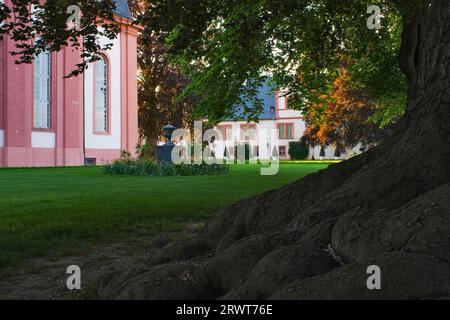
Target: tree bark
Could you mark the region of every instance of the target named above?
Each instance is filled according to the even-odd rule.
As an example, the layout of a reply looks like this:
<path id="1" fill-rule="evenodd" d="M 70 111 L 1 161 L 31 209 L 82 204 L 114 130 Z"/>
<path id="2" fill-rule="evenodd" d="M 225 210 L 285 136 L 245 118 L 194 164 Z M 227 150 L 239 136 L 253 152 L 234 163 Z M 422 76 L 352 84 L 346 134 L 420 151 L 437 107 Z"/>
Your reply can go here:
<path id="1" fill-rule="evenodd" d="M 197 258 L 190 261 L 182 273 L 174 255 L 170 260 L 170 253 L 165 255 L 171 263 L 161 272 L 154 268 L 118 283 L 126 283 L 126 290 L 105 286 L 100 294 L 106 297 L 135 297 L 137 293 L 148 292 L 139 297 L 168 297 L 163 285 L 154 290 L 149 287 L 155 283 L 167 283 L 172 290 L 186 294 L 180 298 L 349 298 L 429 298 L 450 297 L 450 80 L 450 2 L 446 0 L 432 0 L 410 19 L 404 29 L 401 56 L 401 66 L 408 78 L 408 104 L 405 116 L 395 133 L 388 141 L 359 156 L 335 165 L 284 187 L 237 203 L 219 213 L 206 227 L 197 241 L 202 243 L 205 249 L 195 254 Z M 374 264 L 380 266 L 383 280 L 382 290 L 368 290 L 366 286 L 366 267 Z M 155 280 L 148 281 L 148 291 L 142 290 L 142 278 Z M 193 247 L 191 242 L 183 244 L 186 251 Z M 213 255 L 204 254 L 211 247 Z"/>

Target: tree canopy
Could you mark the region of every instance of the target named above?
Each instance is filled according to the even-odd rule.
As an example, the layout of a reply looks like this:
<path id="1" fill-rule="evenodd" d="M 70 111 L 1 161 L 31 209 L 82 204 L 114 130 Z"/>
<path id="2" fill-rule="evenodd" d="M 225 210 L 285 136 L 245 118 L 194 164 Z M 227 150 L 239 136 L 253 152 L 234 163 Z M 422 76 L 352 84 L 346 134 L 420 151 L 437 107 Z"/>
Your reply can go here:
<path id="1" fill-rule="evenodd" d="M 88 0 L 75 1 L 67 0 L 48 0 L 44 1 L 34 0 L 30 1 L 12 0 L 12 4 L 8 6 L 0 3 L 0 21 L 4 22 L 0 25 L 0 41 L 7 35 L 16 42 L 16 48 L 11 52 L 16 58 L 16 63 L 31 63 L 35 55 L 43 51 L 59 51 L 68 46 L 80 49 L 80 55 L 83 60 L 68 76 L 76 75 L 84 71 L 88 63 L 98 60 L 102 51 L 110 48 L 112 43 L 101 45 L 97 40 L 100 35 L 113 40 L 119 31 L 118 25 L 114 23 L 113 12 L 115 5 L 113 0 L 92 1 Z M 71 17 L 75 18 L 78 13 L 80 17 L 78 26 L 69 27 L 68 22 L 74 22 Z"/>
<path id="2" fill-rule="evenodd" d="M 183 94 L 202 97 L 196 108 L 196 114 L 217 121 L 232 114 L 236 105 L 244 105 L 245 115 L 250 119 L 256 118 L 261 109 L 261 104 L 255 102 L 257 88 L 271 76 L 279 87 L 289 88 L 292 106 L 300 110 L 320 101 L 320 97 L 327 92 L 337 76 L 340 65 L 344 59 L 350 63 L 349 72 L 359 87 L 364 88 L 380 107 L 378 123 L 385 124 L 402 112 L 405 104 L 406 86 L 398 59 L 401 43 L 402 19 L 406 12 L 423 1 L 382 1 L 378 4 L 382 13 L 381 30 L 369 30 L 366 23 L 373 13 L 367 13 L 367 8 L 374 3 L 368 0 L 262 0 L 241 1 L 221 0 L 175 0 L 154 1 L 148 0 L 146 8 L 136 22 L 144 25 L 146 34 L 155 34 L 164 38 L 170 57 L 192 81 Z M 8 23 L 4 24 L 0 33 L 9 35 L 20 42 L 17 52 L 19 62 L 30 62 L 34 53 L 47 48 L 58 50 L 67 45 L 80 46 L 80 36 L 84 37 L 83 56 L 89 63 L 102 49 L 95 40 L 100 34 L 112 39 L 118 31 L 111 25 L 113 1 L 84 1 L 49 0 L 42 4 L 38 0 L 31 1 L 13 0 L 13 7 L 0 9 L 1 17 L 10 16 Z M 67 7 L 71 4 L 79 5 L 83 14 L 80 29 L 70 29 L 66 28 Z M 30 18 L 30 2 L 42 9 L 38 20 Z M 80 64 L 78 72 L 82 71 L 86 64 Z M 29 42 L 39 34 L 39 41 Z"/>
<path id="3" fill-rule="evenodd" d="M 197 110 L 200 115 L 206 115 L 211 119 L 220 119 L 231 114 L 235 105 L 246 105 L 246 116 L 251 119 L 259 113 L 260 107 L 255 101 L 255 90 L 271 76 L 279 87 L 289 88 L 291 105 L 298 109 L 308 108 L 311 104 L 321 102 L 321 97 L 328 92 L 338 74 L 339 68 L 343 60 L 349 61 L 349 71 L 356 84 L 365 89 L 380 106 L 377 122 L 385 124 L 401 113 L 405 105 L 406 85 L 398 63 L 398 53 L 400 49 L 402 22 L 400 13 L 392 3 L 380 3 L 382 14 L 382 26 L 380 30 L 369 30 L 366 23 L 370 16 L 366 11 L 373 1 L 335 1 L 331 0 L 317 1 L 258 1 L 164 1 L 155 5 L 153 9 L 146 13 L 144 20 L 147 28 L 165 33 L 171 56 L 193 80 L 185 93 L 194 93 L 202 97 Z M 172 17 L 165 20 L 159 17 Z"/>
<path id="4" fill-rule="evenodd" d="M 156 143 L 161 136 L 163 126 L 169 123 L 179 128 L 183 128 L 190 124 L 190 116 L 196 101 L 195 97 L 189 96 L 183 99 L 178 99 L 179 96 L 189 83 L 178 68 L 170 63 L 166 56 L 166 52 L 164 43 L 160 37 L 154 35 L 149 38 L 145 36 L 141 37 L 139 45 L 138 56 L 138 62 L 140 70 L 138 78 L 139 120 L 140 135 L 149 144 L 156 146 Z"/>
<path id="5" fill-rule="evenodd" d="M 334 145 L 337 149 L 352 148 L 360 144 L 361 148 L 365 149 L 379 143 L 387 137 L 390 132 L 389 128 L 380 129 L 374 122 L 369 120 L 377 113 L 377 106 L 373 103 L 364 90 L 359 89 L 355 89 L 346 69 L 341 67 L 339 76 L 334 82 L 330 92 L 326 95 L 322 97 L 323 102 L 311 104 L 304 116 L 307 124 L 305 132 L 304 140 L 313 146 L 318 144 L 322 146 Z"/>
<path id="6" fill-rule="evenodd" d="M 184 99 L 178 99 L 178 97 L 189 82 L 178 67 L 172 64 L 168 58 L 166 52 L 166 47 L 163 35 L 152 32 L 153 33 L 143 33 L 138 40 L 138 65 L 139 69 L 138 80 L 139 124 L 140 138 L 147 144 L 144 148 L 148 149 L 147 155 L 155 156 L 157 141 L 161 138 L 163 126 L 169 123 L 179 128 L 183 128 L 187 126 L 190 120 L 190 116 L 194 107 L 196 100 L 194 96 L 188 96 Z M 142 0 L 128 0 L 131 12 L 136 16 L 147 9 L 148 3 Z"/>

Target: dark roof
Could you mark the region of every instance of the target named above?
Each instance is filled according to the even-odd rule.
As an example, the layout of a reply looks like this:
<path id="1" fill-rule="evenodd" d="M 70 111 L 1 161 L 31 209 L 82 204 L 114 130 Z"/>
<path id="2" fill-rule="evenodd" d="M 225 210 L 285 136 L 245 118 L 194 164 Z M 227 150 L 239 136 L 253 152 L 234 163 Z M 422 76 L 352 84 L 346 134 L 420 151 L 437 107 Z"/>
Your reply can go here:
<path id="1" fill-rule="evenodd" d="M 257 98 L 263 102 L 263 109 L 261 113 L 258 117 L 259 120 L 273 120 L 276 116 L 276 110 L 275 112 L 276 104 L 276 96 L 275 94 L 276 90 L 272 84 L 268 83 L 262 85 L 258 90 Z M 242 106 L 238 106 L 234 116 L 225 120 L 244 120 L 244 118 L 242 110 L 243 110 Z"/>
<path id="2" fill-rule="evenodd" d="M 128 2 L 127 0 L 115 0 L 116 7 L 115 10 L 115 14 L 124 18 L 131 19 L 132 19 L 132 15 L 129 9 Z"/>

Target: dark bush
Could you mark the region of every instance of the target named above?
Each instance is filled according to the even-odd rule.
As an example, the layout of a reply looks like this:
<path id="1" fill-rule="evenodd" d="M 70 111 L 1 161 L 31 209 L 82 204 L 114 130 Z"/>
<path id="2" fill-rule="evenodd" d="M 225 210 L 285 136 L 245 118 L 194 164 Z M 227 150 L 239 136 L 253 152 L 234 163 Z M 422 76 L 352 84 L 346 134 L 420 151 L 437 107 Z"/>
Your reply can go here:
<path id="1" fill-rule="evenodd" d="M 341 152 L 340 147 L 336 147 L 335 149 L 334 156 L 335 157 L 337 158 L 341 157 Z"/>
<path id="2" fill-rule="evenodd" d="M 153 160 L 155 159 L 156 150 L 156 146 L 154 146 L 148 143 L 146 143 L 142 145 L 138 144 L 136 147 L 136 149 L 138 157 L 142 159 Z"/>
<path id="3" fill-rule="evenodd" d="M 209 165 L 205 163 L 199 164 L 181 164 L 177 165 L 170 163 L 158 163 L 151 160 L 139 159 L 135 160 L 127 159 L 122 159 L 114 161 L 114 162 L 103 167 L 104 174 L 111 175 L 156 176 L 190 176 L 213 175 L 224 175 L 229 173 L 229 165 L 223 164 L 215 164 Z"/>
<path id="4" fill-rule="evenodd" d="M 309 154 L 309 146 L 304 142 L 301 141 L 297 142 L 290 142 L 289 144 L 289 148 L 288 152 L 291 159 L 292 160 L 303 160 L 307 158 Z"/>
<path id="5" fill-rule="evenodd" d="M 320 151 L 319 156 L 321 157 L 325 157 L 326 156 L 325 149 L 322 145 Z"/>

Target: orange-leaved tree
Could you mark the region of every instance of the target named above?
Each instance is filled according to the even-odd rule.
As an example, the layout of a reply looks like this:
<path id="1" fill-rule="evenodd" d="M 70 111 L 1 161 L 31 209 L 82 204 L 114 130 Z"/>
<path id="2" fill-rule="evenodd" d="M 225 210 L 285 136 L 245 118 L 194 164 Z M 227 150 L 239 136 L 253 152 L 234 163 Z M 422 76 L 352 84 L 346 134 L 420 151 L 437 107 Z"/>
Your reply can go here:
<path id="1" fill-rule="evenodd" d="M 319 145 L 323 147 L 331 145 L 335 146 L 337 155 L 343 148 L 352 148 L 359 145 L 364 149 L 368 148 L 382 141 L 389 133 L 389 128 L 379 128 L 377 124 L 371 120 L 371 116 L 376 112 L 377 106 L 363 89 L 357 87 L 352 81 L 345 67 L 341 67 L 339 71 L 339 75 L 334 82 L 328 94 L 320 97 L 320 102 L 312 104 L 305 116 L 307 126 L 304 134 L 306 142 L 313 147 Z"/>

